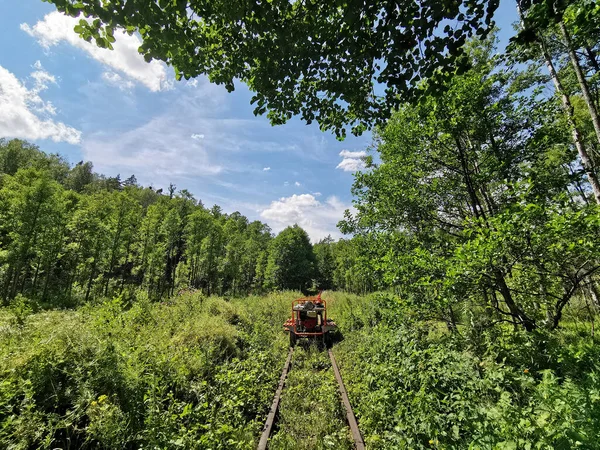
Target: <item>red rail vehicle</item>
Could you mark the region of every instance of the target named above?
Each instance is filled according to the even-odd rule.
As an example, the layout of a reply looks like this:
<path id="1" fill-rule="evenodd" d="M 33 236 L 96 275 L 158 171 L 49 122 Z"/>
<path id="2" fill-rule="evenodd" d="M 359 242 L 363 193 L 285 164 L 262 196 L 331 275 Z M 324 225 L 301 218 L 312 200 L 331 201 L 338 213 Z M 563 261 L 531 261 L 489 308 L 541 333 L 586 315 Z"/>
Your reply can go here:
<path id="1" fill-rule="evenodd" d="M 327 310 L 326 301 L 321 298 L 321 292 L 316 296 L 297 299 L 292 302 L 292 311 L 291 318 L 287 320 L 284 324 L 285 331 L 290 333 L 290 346 L 294 347 L 299 338 L 305 338 L 315 341 L 324 346 L 328 346 L 330 342 L 330 333 L 338 327 L 333 320 L 327 318 Z"/>

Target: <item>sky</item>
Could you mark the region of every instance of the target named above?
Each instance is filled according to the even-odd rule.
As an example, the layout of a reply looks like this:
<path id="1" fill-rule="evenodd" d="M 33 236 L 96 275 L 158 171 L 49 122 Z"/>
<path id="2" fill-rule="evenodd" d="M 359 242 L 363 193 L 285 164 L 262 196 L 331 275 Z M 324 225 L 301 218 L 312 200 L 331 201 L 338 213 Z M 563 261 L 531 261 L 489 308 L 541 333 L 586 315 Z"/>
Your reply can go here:
<path id="1" fill-rule="evenodd" d="M 349 136 L 341 143 L 330 132 L 321 132 L 316 125 L 306 125 L 296 118 L 281 126 L 272 127 L 265 116 L 254 117 L 250 103 L 251 92 L 240 82 L 233 93 L 227 93 L 224 87 L 211 84 L 204 76 L 188 81 L 176 81 L 172 69 L 157 61 L 146 63 L 137 51 L 140 41 L 136 35 L 117 34 L 113 51 L 101 49 L 80 39 L 72 30 L 77 20 L 58 14 L 53 5 L 37 0 L 0 0 L 0 137 L 27 139 L 49 153 L 59 153 L 73 164 L 82 160 L 91 161 L 96 172 L 124 179 L 134 174 L 141 185 L 165 189 L 170 183 L 189 191 L 207 207 L 217 204 L 227 213 L 238 211 L 251 219 L 268 223 L 274 232 L 296 223 L 303 227 L 314 243 L 330 234 L 334 239 L 342 236 L 336 226 L 346 209 L 352 208 L 351 186 L 354 172 L 363 168 L 361 159 L 372 140 L 369 132 L 360 137 Z M 513 0 L 503 0 L 496 16 L 502 47 L 512 34 L 510 24 L 517 18 Z"/>

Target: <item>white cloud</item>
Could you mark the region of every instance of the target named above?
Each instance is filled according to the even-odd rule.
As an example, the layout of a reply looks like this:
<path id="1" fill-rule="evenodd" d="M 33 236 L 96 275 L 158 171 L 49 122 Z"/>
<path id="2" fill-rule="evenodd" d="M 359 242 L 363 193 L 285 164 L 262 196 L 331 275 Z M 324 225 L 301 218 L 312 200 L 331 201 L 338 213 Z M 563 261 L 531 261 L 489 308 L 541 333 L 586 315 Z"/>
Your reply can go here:
<path id="1" fill-rule="evenodd" d="M 134 173 L 142 184 L 164 185 L 186 178 L 193 178 L 201 176 L 216 175 L 223 171 L 223 167 L 213 162 L 202 142 L 189 139 L 190 134 L 184 125 L 180 124 L 177 116 L 160 116 L 139 127 L 121 134 L 99 134 L 93 135 L 85 141 L 82 150 L 85 159 L 92 161 L 99 172 L 110 174 L 121 173 L 121 175 Z"/>
<path id="2" fill-rule="evenodd" d="M 362 158 L 366 157 L 367 153 L 363 151 L 353 152 L 347 150 L 343 150 L 338 154 L 344 159 L 335 167 L 342 170 L 346 172 L 355 172 L 365 168 L 365 164 Z"/>
<path id="3" fill-rule="evenodd" d="M 346 172 L 356 172 L 366 167 L 363 161 L 359 159 L 349 158 L 344 158 L 335 168 L 340 169 Z"/>
<path id="4" fill-rule="evenodd" d="M 314 195 L 310 194 L 294 195 L 290 197 L 285 197 L 272 202 L 269 207 L 263 210 L 260 215 L 263 219 L 268 221 L 270 225 L 275 232 L 279 232 L 285 227 L 297 224 L 307 231 L 313 243 L 329 235 L 336 238 L 341 237 L 341 234 L 337 229 L 336 225 L 339 220 L 343 219 L 343 214 L 346 209 L 351 209 L 351 205 L 346 205 L 334 196 L 329 197 L 326 201 L 322 202 L 316 199 Z"/>
<path id="5" fill-rule="evenodd" d="M 64 42 L 87 52 L 90 56 L 103 64 L 108 66 L 143 84 L 152 91 L 169 90 L 173 85 L 173 81 L 167 78 L 166 64 L 158 61 L 147 63 L 138 51 L 141 41 L 137 35 L 130 35 L 120 30 L 115 32 L 116 41 L 113 45 L 113 50 L 99 48 L 95 43 L 88 42 L 80 38 L 72 29 L 79 23 L 79 19 L 66 16 L 56 11 L 46 15 L 43 20 L 39 21 L 33 26 L 25 23 L 21 24 L 21 29 L 37 40 L 39 44 L 48 49 Z"/>
<path id="6" fill-rule="evenodd" d="M 102 73 L 102 77 L 104 81 L 119 88 L 120 90 L 125 91 L 130 91 L 136 85 L 132 81 L 123 77 L 117 73 L 110 71 Z"/>
<path id="7" fill-rule="evenodd" d="M 192 139 L 199 140 L 204 139 L 204 134 L 192 134 L 191 137 Z"/>
<path id="8" fill-rule="evenodd" d="M 159 110 L 149 119 L 140 121 L 134 128 L 127 128 L 123 131 L 110 130 L 100 133 L 86 134 L 86 139 L 82 146 L 83 157 L 93 162 L 98 173 L 129 175 L 133 172 L 142 185 L 167 186 L 171 182 L 194 191 L 203 199 L 209 190 L 224 188 L 235 191 L 238 198 L 249 196 L 263 204 L 272 197 L 261 187 L 249 186 L 249 180 L 245 180 L 241 185 L 226 186 L 224 182 L 242 181 L 231 174 L 256 174 L 256 167 L 263 159 L 255 156 L 272 148 L 287 149 L 288 143 L 269 138 L 270 126 L 267 121 L 215 117 L 215 111 L 228 104 L 227 93 L 219 87 L 210 83 L 204 78 L 200 78 L 201 83 L 193 90 L 175 92 L 167 107 Z M 203 139 L 191 138 L 201 130 L 205 134 Z M 249 188 L 255 188 L 251 194 Z"/>
<path id="9" fill-rule="evenodd" d="M 36 70 L 31 75 L 31 77 L 35 82 L 34 90 L 38 92 L 42 91 L 48 88 L 50 84 L 57 84 L 55 77 L 49 73 L 45 71 L 39 59 L 33 66 Z"/>
<path id="10" fill-rule="evenodd" d="M 367 154 L 365 151 L 361 151 L 353 152 L 346 150 L 342 150 L 338 155 L 344 158 L 362 158 L 367 156 Z"/>
<path id="11" fill-rule="evenodd" d="M 301 186 L 301 182 L 300 184 L 297 180 L 295 183 L 295 186 L 300 187 Z"/>
<path id="12" fill-rule="evenodd" d="M 33 81 L 33 86 L 30 91 L 31 93 L 31 98 L 35 97 L 35 100 L 31 102 L 31 107 L 36 111 L 43 114 L 54 115 L 57 113 L 56 109 L 50 101 L 42 102 L 38 94 L 48 89 L 50 84 L 57 85 L 56 78 L 52 75 L 44 70 L 40 61 L 38 60 L 33 66 L 36 70 L 31 73 L 30 77 Z"/>
<path id="13" fill-rule="evenodd" d="M 264 166 L 263 171 L 269 171 L 272 169 L 269 167 L 265 167 Z"/>
<path id="14" fill-rule="evenodd" d="M 60 122 L 56 122 L 48 117 L 56 114 L 56 109 L 50 102 L 42 100 L 39 94 L 48 88 L 49 84 L 56 84 L 56 78 L 44 71 L 41 65 L 38 61 L 34 66 L 37 70 L 30 75 L 34 85 L 30 90 L 10 72 L 0 65 L 0 136 L 11 138 L 20 138 L 33 140 L 44 139 L 51 139 L 56 142 L 64 141 L 74 145 L 81 141 L 81 132 Z"/>

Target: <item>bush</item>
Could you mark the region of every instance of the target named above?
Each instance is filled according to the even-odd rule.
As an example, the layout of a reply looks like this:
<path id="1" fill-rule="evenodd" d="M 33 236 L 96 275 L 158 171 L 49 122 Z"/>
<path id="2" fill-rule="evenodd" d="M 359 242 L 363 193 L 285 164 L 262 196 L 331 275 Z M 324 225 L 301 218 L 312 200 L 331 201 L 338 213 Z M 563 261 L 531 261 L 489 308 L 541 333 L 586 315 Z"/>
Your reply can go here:
<path id="1" fill-rule="evenodd" d="M 600 448 L 597 438 L 600 427 L 600 364 L 598 342 L 580 334 L 572 327 L 565 327 L 558 332 L 529 333 L 502 326 L 491 328 L 476 338 L 468 333 L 449 333 L 443 324 L 416 320 L 408 316 L 405 321 L 401 301 L 392 301 L 388 295 L 379 295 L 357 301 L 353 308 L 364 313 L 360 320 L 363 325 L 358 331 L 348 332 L 359 322 L 341 308 L 342 317 L 339 321 L 346 338 L 335 349 L 348 392 L 368 447 L 374 449 L 478 448 L 511 449 Z"/>
<path id="2" fill-rule="evenodd" d="M 0 315 L 0 402 L 0 447 L 15 449 L 42 448 L 226 448 L 253 448 L 268 410 L 286 354 L 286 336 L 278 330 L 288 313 L 289 304 L 296 294 L 284 293 L 264 298 L 252 297 L 227 301 L 215 298 L 205 299 L 198 294 L 186 293 L 168 302 L 154 304 L 139 294 L 131 307 L 120 297 L 95 306 L 89 305 L 74 311 L 48 311 L 35 314 L 20 306 L 23 319 L 15 322 L 13 313 Z"/>

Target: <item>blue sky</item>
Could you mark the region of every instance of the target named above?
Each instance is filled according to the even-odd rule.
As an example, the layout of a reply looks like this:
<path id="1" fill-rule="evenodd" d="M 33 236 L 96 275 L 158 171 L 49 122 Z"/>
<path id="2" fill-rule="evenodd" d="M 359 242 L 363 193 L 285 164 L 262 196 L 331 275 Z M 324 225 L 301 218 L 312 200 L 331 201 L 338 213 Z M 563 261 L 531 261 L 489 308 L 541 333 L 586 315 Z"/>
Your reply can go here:
<path id="1" fill-rule="evenodd" d="M 137 36 L 118 35 L 114 52 L 100 49 L 79 39 L 72 31 L 73 21 L 57 13 L 53 6 L 40 0 L 0 0 L 0 137 L 19 137 L 38 144 L 43 151 L 59 153 L 73 163 L 83 160 L 93 161 L 96 171 L 113 176 L 119 173 L 123 179 L 134 173 L 140 184 L 164 188 L 171 182 L 190 191 L 207 206 L 218 204 L 227 212 L 239 211 L 250 218 L 265 221 L 276 231 L 295 223 L 305 227 L 314 242 L 328 235 L 340 237 L 336 224 L 351 203 L 352 172 L 361 166 L 359 157 L 370 143 L 370 133 L 358 138 L 350 136 L 340 143 L 331 133 L 322 133 L 315 125 L 307 126 L 295 118 L 284 126 L 271 127 L 266 117 L 254 117 L 250 103 L 251 94 L 244 85 L 238 84 L 234 93 L 228 94 L 223 87 L 210 84 L 203 76 L 189 82 L 175 80 L 171 69 L 158 61 L 147 65 L 137 53 Z M 514 1 L 504 0 L 497 15 L 502 45 L 510 36 L 510 25 L 516 18 Z"/>

